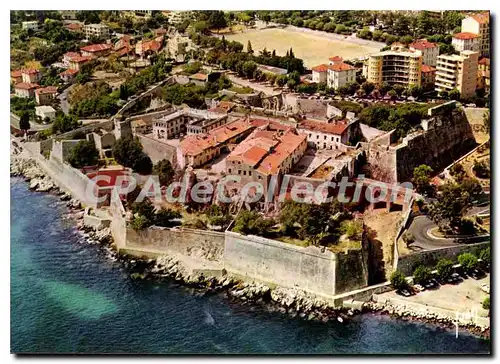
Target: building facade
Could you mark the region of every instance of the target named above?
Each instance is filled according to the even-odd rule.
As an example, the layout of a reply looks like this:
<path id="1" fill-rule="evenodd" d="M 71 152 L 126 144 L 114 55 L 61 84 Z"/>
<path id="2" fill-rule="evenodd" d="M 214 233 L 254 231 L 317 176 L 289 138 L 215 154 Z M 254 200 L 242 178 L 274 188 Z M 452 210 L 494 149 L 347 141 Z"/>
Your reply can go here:
<path id="1" fill-rule="evenodd" d="M 22 22 L 22 29 L 34 31 L 36 31 L 39 29 L 39 25 L 38 21 L 34 20 L 36 21 L 26 21 Z"/>
<path id="2" fill-rule="evenodd" d="M 476 90 L 479 52 L 463 51 L 458 55 L 440 55 L 438 58 L 436 74 L 435 90 L 439 92 L 444 91 L 450 91 L 454 89 L 458 90 L 463 98 L 468 98 L 474 95 Z"/>
<path id="3" fill-rule="evenodd" d="M 486 13 L 475 14 L 466 18 L 462 20 L 462 24 L 461 28 L 462 32 L 467 32 L 479 35 L 478 42 L 479 40 L 479 52 L 484 56 L 489 56 L 490 52 L 490 35 L 489 12 L 484 12 Z"/>
<path id="4" fill-rule="evenodd" d="M 109 27 L 103 24 L 86 24 L 84 27 L 84 33 L 86 38 L 88 39 L 92 37 L 102 38 L 104 39 L 108 39 L 110 35 Z"/>
<path id="5" fill-rule="evenodd" d="M 322 149 L 335 150 L 341 148 L 341 144 L 346 145 L 349 141 L 358 122 L 356 118 L 355 120 L 345 120 L 329 122 L 325 122 L 312 120 L 304 120 L 299 123 L 297 130 L 302 134 L 306 135 L 308 146 L 315 149 Z"/>
<path id="6" fill-rule="evenodd" d="M 452 39 L 452 44 L 455 50 L 459 52 L 466 50 L 477 52 L 480 50 L 479 35 L 467 32 L 462 32 L 454 35 Z"/>
<path id="7" fill-rule="evenodd" d="M 437 58 L 439 54 L 439 45 L 435 43 L 429 42 L 425 39 L 422 39 L 417 41 L 410 44 L 408 49 L 411 51 L 420 51 L 422 54 L 422 63 L 431 66 L 435 67 L 437 62 Z"/>
<path id="8" fill-rule="evenodd" d="M 15 94 L 15 95 L 19 97 L 26 98 L 34 97 L 35 95 L 35 90 L 40 87 L 38 84 L 21 82 L 22 83 L 19 83 L 14 86 Z"/>
<path id="9" fill-rule="evenodd" d="M 392 85 L 400 85 L 407 87 L 412 85 L 419 86 L 421 85 L 422 54 L 418 51 L 416 52 L 392 50 L 371 54 L 367 61 L 367 67 L 365 69 L 367 81 L 375 84 L 379 86 L 385 83 Z"/>

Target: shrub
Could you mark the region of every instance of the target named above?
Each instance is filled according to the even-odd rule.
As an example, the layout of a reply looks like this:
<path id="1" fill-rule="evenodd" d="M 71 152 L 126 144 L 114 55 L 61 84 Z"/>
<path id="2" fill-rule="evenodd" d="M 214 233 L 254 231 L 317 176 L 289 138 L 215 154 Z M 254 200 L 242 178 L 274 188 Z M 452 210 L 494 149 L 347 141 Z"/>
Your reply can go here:
<path id="1" fill-rule="evenodd" d="M 477 177 L 482 178 L 489 178 L 490 176 L 490 168 L 488 164 L 486 162 L 482 161 L 478 161 L 476 160 L 473 167 L 473 171 Z"/>
<path id="2" fill-rule="evenodd" d="M 146 217 L 142 215 L 137 215 L 139 216 L 134 216 L 130 224 L 133 229 L 137 231 L 142 230 L 150 226 L 151 225 L 151 221 L 146 218 Z"/>
<path id="3" fill-rule="evenodd" d="M 409 285 L 408 284 L 403 273 L 397 270 L 392 273 L 390 278 L 391 284 L 394 288 L 399 290 L 405 288 Z"/>
<path id="4" fill-rule="evenodd" d="M 482 304 L 483 309 L 488 310 L 490 310 L 490 298 L 489 296 L 485 298 Z"/>
<path id="5" fill-rule="evenodd" d="M 408 231 L 406 231 L 403 235 L 403 240 L 406 244 L 408 246 L 415 242 L 415 236 L 411 233 Z"/>
<path id="6" fill-rule="evenodd" d="M 473 269 L 477 266 L 478 260 L 477 262 L 477 257 L 470 253 L 463 253 L 458 256 L 458 261 L 462 266 L 464 269 L 469 270 Z"/>
<path id="7" fill-rule="evenodd" d="M 419 283 L 420 284 L 424 283 L 431 278 L 431 270 L 427 267 L 420 265 L 415 270 L 413 274 L 414 279 L 415 283 Z"/>
<path id="8" fill-rule="evenodd" d="M 453 262 L 450 260 L 446 259 L 442 259 L 437 263 L 436 268 L 440 277 L 444 280 L 449 278 L 453 272 Z"/>
<path id="9" fill-rule="evenodd" d="M 484 262 L 486 263 L 490 263 L 491 259 L 491 252 L 490 248 L 486 248 L 488 249 L 481 250 L 479 254 L 479 258 Z"/>

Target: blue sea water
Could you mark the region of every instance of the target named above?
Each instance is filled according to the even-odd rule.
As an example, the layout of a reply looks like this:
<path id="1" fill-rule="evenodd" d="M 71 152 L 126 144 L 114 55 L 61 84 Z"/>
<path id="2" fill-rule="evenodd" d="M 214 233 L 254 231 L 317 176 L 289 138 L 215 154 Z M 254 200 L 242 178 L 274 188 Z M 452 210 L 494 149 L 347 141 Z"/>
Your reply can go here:
<path id="1" fill-rule="evenodd" d="M 100 353 L 259 354 L 335 354 L 398 353 L 486 353 L 490 351 L 490 343 L 464 333 L 455 338 L 455 333 L 435 326 L 401 321 L 375 315 L 361 315 L 345 324 L 311 322 L 287 317 L 246 306 L 231 304 L 222 296 L 197 296 L 185 288 L 172 283 L 133 281 L 119 264 L 108 259 L 100 248 L 86 243 L 69 220 L 64 220 L 65 206 L 53 195 L 30 192 L 21 179 L 11 178 L 11 351 L 15 353 Z"/>

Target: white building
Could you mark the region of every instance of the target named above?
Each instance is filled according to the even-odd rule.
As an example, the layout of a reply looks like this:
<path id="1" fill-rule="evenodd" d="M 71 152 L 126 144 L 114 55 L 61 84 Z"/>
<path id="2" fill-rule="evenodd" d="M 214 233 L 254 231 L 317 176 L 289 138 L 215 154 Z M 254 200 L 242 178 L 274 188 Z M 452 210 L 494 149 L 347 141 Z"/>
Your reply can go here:
<path id="1" fill-rule="evenodd" d="M 327 83 L 327 77 L 328 69 L 329 65 L 322 64 L 312 68 L 312 82 L 319 83 Z"/>
<path id="2" fill-rule="evenodd" d="M 452 44 L 455 50 L 459 52 L 466 50 L 478 52 L 480 47 L 479 40 L 479 35 L 467 32 L 462 32 L 454 35 L 452 39 Z"/>
<path id="3" fill-rule="evenodd" d="M 109 27 L 103 24 L 86 24 L 84 27 L 84 32 L 87 39 L 92 37 L 96 37 L 106 39 L 110 38 L 109 37 L 110 32 L 109 31 Z"/>
<path id="4" fill-rule="evenodd" d="M 55 118 L 56 112 L 54 108 L 50 106 L 38 106 L 36 107 L 35 108 L 35 114 L 41 118 L 43 120 L 45 120 L 47 117 L 49 120 L 53 120 Z"/>
<path id="5" fill-rule="evenodd" d="M 422 54 L 422 63 L 431 66 L 435 67 L 437 62 L 437 58 L 439 55 L 439 45 L 435 43 L 429 42 L 425 39 L 421 39 L 414 42 L 409 45 L 410 51 L 420 51 Z"/>
<path id="6" fill-rule="evenodd" d="M 476 34 L 479 36 L 479 50 L 482 56 L 489 56 L 490 50 L 490 33 L 489 16 L 489 12 L 483 12 L 485 13 L 475 14 L 462 20 L 461 31 Z"/>
<path id="7" fill-rule="evenodd" d="M 34 31 L 37 31 L 38 29 L 38 21 L 24 21 L 26 22 L 22 22 L 22 29 L 30 30 Z"/>
<path id="8" fill-rule="evenodd" d="M 356 68 L 346 63 L 341 62 L 339 63 L 335 63 L 329 66 L 328 70 L 327 79 L 327 84 L 329 88 L 337 89 L 341 87 L 345 86 L 356 81 Z"/>
<path id="9" fill-rule="evenodd" d="M 463 98 L 471 98 L 475 93 L 477 82 L 478 64 L 479 52 L 467 51 L 461 51 L 460 55 L 440 55 L 438 59 L 435 84 L 435 89 L 437 92 L 446 91 L 448 92 L 457 88 Z"/>

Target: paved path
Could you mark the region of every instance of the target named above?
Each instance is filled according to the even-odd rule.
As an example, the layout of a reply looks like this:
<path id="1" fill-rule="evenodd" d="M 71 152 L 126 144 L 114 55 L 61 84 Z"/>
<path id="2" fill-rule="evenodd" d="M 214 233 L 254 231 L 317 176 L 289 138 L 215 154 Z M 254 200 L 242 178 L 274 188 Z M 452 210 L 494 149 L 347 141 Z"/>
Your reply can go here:
<path id="1" fill-rule="evenodd" d="M 70 91 L 76 84 L 75 84 L 68 87 L 56 97 L 59 99 L 61 108 L 62 112 L 67 115 L 69 113 L 70 107 L 68 100 L 68 95 Z"/>
<path id="2" fill-rule="evenodd" d="M 227 74 L 226 73 L 226 77 L 231 81 L 236 84 L 248 87 L 264 93 L 267 95 L 276 95 L 280 94 L 280 92 L 273 89 L 273 87 L 268 86 L 248 81 L 250 80 L 243 79 L 233 75 Z"/>
<path id="3" fill-rule="evenodd" d="M 49 124 L 40 124 L 30 120 L 30 130 L 38 131 L 47 129 L 51 127 L 51 125 Z M 11 113 L 10 116 L 10 124 L 15 127 L 18 128 L 19 128 L 19 118 Z"/>

